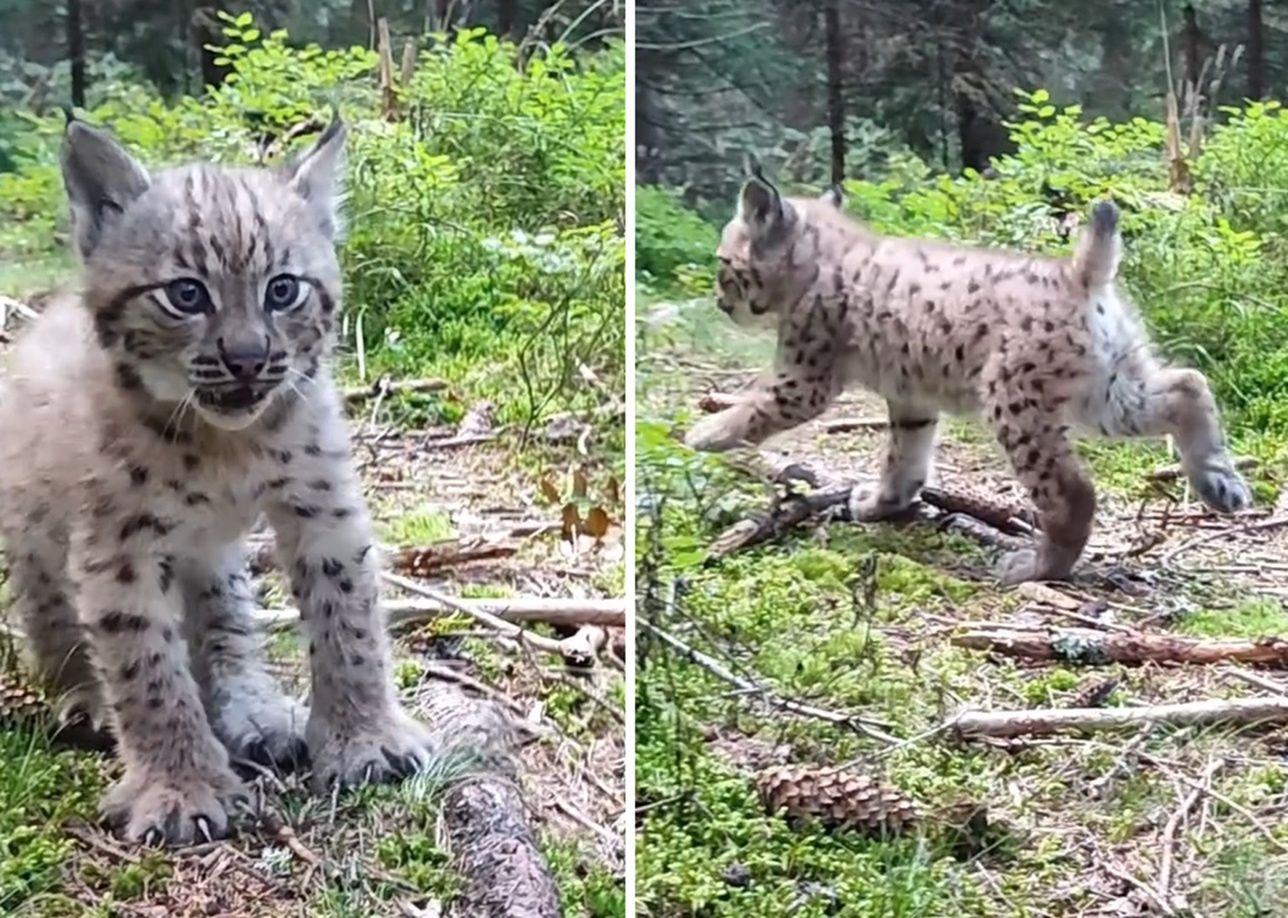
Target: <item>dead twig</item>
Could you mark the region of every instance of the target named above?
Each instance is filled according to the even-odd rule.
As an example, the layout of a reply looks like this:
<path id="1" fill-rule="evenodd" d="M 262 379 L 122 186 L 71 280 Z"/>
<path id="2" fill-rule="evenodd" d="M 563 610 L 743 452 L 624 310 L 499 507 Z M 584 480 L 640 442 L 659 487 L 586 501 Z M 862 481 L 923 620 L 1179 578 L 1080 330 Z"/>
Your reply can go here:
<path id="1" fill-rule="evenodd" d="M 652 634 L 673 650 L 678 652 L 691 662 L 736 688 L 742 697 L 757 697 L 772 707 L 792 713 L 855 729 L 873 738 L 892 745 L 898 744 L 900 740 L 878 728 L 872 720 L 859 714 L 834 711 L 781 697 L 768 687 L 757 684 L 734 673 L 717 660 L 697 650 L 668 632 L 640 618 L 636 623 L 637 628 Z"/>
<path id="2" fill-rule="evenodd" d="M 568 644 L 576 637 L 564 639 L 554 639 L 533 633 L 481 607 L 472 606 L 402 576 L 386 572 L 381 575 L 384 580 L 406 591 L 422 596 L 450 609 L 469 616 L 506 637 L 517 642 L 520 646 L 549 653 L 555 653 L 567 658 L 571 655 L 575 657 L 583 650 L 578 643 Z"/>
<path id="3" fill-rule="evenodd" d="M 1288 525 L 1288 514 L 1242 525 L 1205 533 L 1194 537 L 1180 544 L 1163 555 L 1161 563 L 1168 566 L 1181 554 L 1195 547 L 1229 536 L 1275 528 Z"/>
<path id="4" fill-rule="evenodd" d="M 1181 824 L 1206 790 L 1206 785 L 1211 779 L 1225 764 L 1224 759 L 1216 758 L 1203 770 L 1201 783 L 1194 787 L 1168 819 L 1161 836 L 1161 852 L 1157 883 L 1159 900 L 1171 906 L 1170 887 L 1174 854 L 1175 838 Z"/>
<path id="5" fill-rule="evenodd" d="M 382 377 L 370 385 L 346 389 L 342 393 L 345 403 L 351 406 L 376 398 L 393 394 L 438 392 L 446 389 L 450 386 L 445 380 L 432 379 L 394 380 L 387 377 Z"/>

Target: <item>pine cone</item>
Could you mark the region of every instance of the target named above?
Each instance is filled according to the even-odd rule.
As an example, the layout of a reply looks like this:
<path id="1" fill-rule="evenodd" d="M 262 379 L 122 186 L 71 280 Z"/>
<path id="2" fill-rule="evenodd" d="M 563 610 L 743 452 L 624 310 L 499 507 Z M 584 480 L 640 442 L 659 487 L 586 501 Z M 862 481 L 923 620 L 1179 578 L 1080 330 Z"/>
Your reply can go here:
<path id="1" fill-rule="evenodd" d="M 48 713 L 48 707 L 39 692 L 28 683 L 21 673 L 10 670 L 0 670 L 0 724 L 12 724 L 37 720 Z"/>
<path id="2" fill-rule="evenodd" d="M 789 820 L 810 817 L 829 828 L 854 829 L 875 834 L 898 834 L 918 823 L 920 814 L 915 804 L 895 789 L 884 785 L 870 776 L 840 769 L 803 766 L 774 766 L 758 773 L 756 783 L 762 801 L 769 813 L 782 811 Z"/>

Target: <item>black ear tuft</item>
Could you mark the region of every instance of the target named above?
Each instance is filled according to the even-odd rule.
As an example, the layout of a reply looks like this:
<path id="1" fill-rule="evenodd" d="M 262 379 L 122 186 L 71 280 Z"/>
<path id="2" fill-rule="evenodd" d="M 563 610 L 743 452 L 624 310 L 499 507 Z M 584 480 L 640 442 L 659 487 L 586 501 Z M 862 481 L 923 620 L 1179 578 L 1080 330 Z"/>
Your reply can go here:
<path id="1" fill-rule="evenodd" d="M 147 172 L 106 130 L 93 127 L 73 117 L 67 122 L 61 153 L 61 165 L 64 182 L 73 213 L 73 224 L 76 247 L 82 257 L 88 257 L 100 240 L 103 230 L 149 187 L 151 180 Z"/>

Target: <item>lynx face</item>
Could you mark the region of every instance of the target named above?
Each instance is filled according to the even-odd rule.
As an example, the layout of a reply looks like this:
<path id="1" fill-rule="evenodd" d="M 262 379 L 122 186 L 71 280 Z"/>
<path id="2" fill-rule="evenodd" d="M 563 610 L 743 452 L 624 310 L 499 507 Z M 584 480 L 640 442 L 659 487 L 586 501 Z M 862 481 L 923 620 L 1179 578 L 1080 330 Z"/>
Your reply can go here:
<path id="1" fill-rule="evenodd" d="M 717 306 L 739 326 L 758 327 L 777 324 L 778 316 L 818 277 L 818 236 L 814 225 L 840 213 L 841 200 L 838 191 L 830 191 L 818 200 L 783 198 L 761 181 L 751 181 L 743 188 L 737 213 L 724 229 L 717 250 L 718 267 L 716 285 Z"/>
<path id="2" fill-rule="evenodd" d="M 115 364 L 117 385 L 139 393 L 169 415 L 192 409 L 211 426 L 234 430 L 251 426 L 276 399 L 292 398 L 293 381 L 312 376 L 329 349 L 341 287 L 334 246 L 337 229 L 332 185 L 344 137 L 337 122 L 301 160 L 281 171 L 234 169 L 199 164 L 150 175 L 106 134 L 75 121 L 69 128 L 63 169 L 73 208 L 77 245 L 86 265 L 85 305 L 93 312 L 98 340 Z"/>

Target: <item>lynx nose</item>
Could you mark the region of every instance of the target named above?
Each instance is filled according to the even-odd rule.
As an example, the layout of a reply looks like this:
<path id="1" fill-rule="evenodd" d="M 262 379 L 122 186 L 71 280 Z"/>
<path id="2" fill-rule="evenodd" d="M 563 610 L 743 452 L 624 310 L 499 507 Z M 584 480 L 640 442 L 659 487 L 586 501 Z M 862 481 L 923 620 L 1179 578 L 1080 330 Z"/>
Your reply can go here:
<path id="1" fill-rule="evenodd" d="M 252 340 L 234 341 L 230 344 L 226 344 L 223 338 L 218 339 L 217 345 L 220 356 L 229 373 L 240 382 L 248 382 L 257 378 L 263 370 L 267 362 L 269 350 L 269 341 L 266 336 L 263 340 Z"/>

